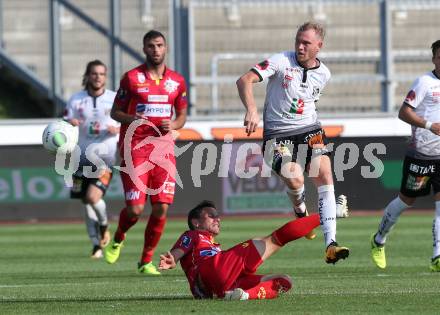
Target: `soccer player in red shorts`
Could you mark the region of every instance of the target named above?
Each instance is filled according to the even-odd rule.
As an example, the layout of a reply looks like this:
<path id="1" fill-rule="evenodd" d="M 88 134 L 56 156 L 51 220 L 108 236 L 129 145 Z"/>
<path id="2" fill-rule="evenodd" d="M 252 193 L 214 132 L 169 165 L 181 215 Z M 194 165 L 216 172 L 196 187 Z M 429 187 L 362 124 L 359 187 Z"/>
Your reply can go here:
<path id="1" fill-rule="evenodd" d="M 278 297 L 279 293 L 288 291 L 292 286 L 292 282 L 289 276 L 281 274 L 271 275 L 260 275 L 256 274 L 257 269 L 263 262 L 287 243 L 302 237 L 306 235 L 320 224 L 319 214 L 315 214 L 294 220 L 289 222 L 266 237 L 254 238 L 241 243 L 225 251 L 221 250 L 220 245 L 213 240 L 220 232 L 220 219 L 214 204 L 209 201 L 203 201 L 190 211 L 188 215 L 188 225 L 190 229 L 183 233 L 170 251 L 160 256 L 159 270 L 174 269 L 179 260 L 188 280 L 192 294 L 196 298 L 212 298 L 217 297 L 232 300 L 263 299 L 270 299 Z"/>
<path id="2" fill-rule="evenodd" d="M 152 211 L 144 235 L 144 246 L 138 267 L 140 273 L 148 275 L 161 275 L 152 262 L 153 254 L 162 234 L 166 221 L 166 215 L 169 205 L 173 202 L 175 186 L 175 164 L 173 130 L 180 129 L 186 121 L 186 87 L 184 79 L 181 75 L 167 68 L 164 62 L 167 48 L 164 35 L 158 31 L 152 30 L 145 34 L 143 40 L 143 50 L 146 56 L 145 63 L 129 71 L 123 76 L 111 113 L 112 118 L 121 123 L 121 128 L 119 145 L 122 159 L 121 164 L 121 177 L 124 189 L 126 206 L 120 213 L 118 227 L 111 245 L 107 247 L 104 253 L 105 258 L 108 263 L 115 263 L 119 257 L 121 248 L 124 241 L 126 232 L 137 222 L 143 211 L 148 194 L 152 205 Z"/>

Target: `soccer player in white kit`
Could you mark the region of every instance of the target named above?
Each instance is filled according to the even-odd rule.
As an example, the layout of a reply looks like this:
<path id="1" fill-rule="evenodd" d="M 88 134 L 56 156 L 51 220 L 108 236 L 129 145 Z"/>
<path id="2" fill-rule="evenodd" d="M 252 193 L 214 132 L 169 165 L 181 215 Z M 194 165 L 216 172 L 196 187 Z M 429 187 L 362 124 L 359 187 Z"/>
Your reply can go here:
<path id="1" fill-rule="evenodd" d="M 432 187 L 435 203 L 435 214 L 432 227 L 433 237 L 433 252 L 430 269 L 436 272 L 440 272 L 440 136 L 440 39 L 432 43 L 432 59 L 435 69 L 424 74 L 415 80 L 399 111 L 399 118 L 412 126 L 412 137 L 404 159 L 401 186 L 398 196 L 387 205 L 377 231 L 371 238 L 371 255 L 376 266 L 382 269 L 386 268 L 385 244 L 388 234 L 397 221 L 402 211 L 412 206 L 417 197 L 429 195 Z"/>
<path id="2" fill-rule="evenodd" d="M 287 193 L 293 205 L 294 211 L 297 217 L 308 216 L 304 200 L 304 171 L 308 172 L 310 177 L 317 188 L 319 197 L 318 206 L 320 217 L 320 224 L 323 230 L 326 248 L 325 253 L 325 262 L 334 263 L 349 256 L 349 249 L 338 245 L 336 241 L 336 213 L 337 209 L 335 197 L 331 163 L 326 145 L 328 143 L 320 123 L 317 119 L 316 107 L 315 105 L 331 76 L 330 70 L 316 57 L 323 44 L 325 30 L 319 23 L 307 22 L 300 26 L 297 32 L 295 40 L 295 51 L 288 51 L 276 54 L 252 68 L 237 81 L 237 86 L 240 97 L 247 111 L 244 119 L 244 123 L 248 135 L 255 131 L 260 120 L 253 94 L 253 84 L 268 79 L 267 89 L 263 115 L 264 121 L 264 130 L 263 134 L 264 142 L 263 148 L 265 160 L 287 185 Z M 314 232 L 308 238 L 314 238 Z"/>
<path id="3" fill-rule="evenodd" d="M 87 64 L 82 83 L 84 90 L 74 94 L 68 102 L 65 112 L 64 119 L 75 126 L 79 126 L 79 146 L 81 150 L 80 168 L 73 176 L 73 186 L 71 190 L 71 198 L 80 198 L 85 206 L 85 215 L 87 231 L 93 246 L 91 258 L 98 259 L 103 257 L 102 249 L 107 246 L 111 238 L 108 226 L 106 204 L 103 197 L 109 185 L 112 175 L 111 169 L 115 162 L 120 124 L 110 117 L 110 113 L 116 93 L 110 90 L 105 89 L 107 70 L 106 65 L 99 60 L 93 60 Z"/>

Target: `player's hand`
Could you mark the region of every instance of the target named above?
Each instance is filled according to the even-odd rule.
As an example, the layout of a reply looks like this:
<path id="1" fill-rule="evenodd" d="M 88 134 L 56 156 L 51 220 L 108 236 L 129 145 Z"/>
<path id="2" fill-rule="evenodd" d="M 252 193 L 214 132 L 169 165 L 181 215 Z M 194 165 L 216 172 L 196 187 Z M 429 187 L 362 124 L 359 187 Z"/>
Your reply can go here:
<path id="1" fill-rule="evenodd" d="M 110 125 L 107 125 L 107 132 L 113 135 L 115 135 L 119 133 L 119 127 L 114 126 Z"/>
<path id="2" fill-rule="evenodd" d="M 72 119 L 68 121 L 71 125 L 75 126 L 79 126 L 81 123 L 82 122 L 78 119 L 74 118 L 75 119 Z"/>
<path id="3" fill-rule="evenodd" d="M 247 137 L 248 135 L 249 137 L 251 133 L 255 132 L 258 125 L 260 121 L 260 119 L 257 111 L 249 111 L 249 109 L 246 113 L 244 120 L 244 125 L 246 128 Z"/>
<path id="4" fill-rule="evenodd" d="M 440 135 L 440 123 L 433 123 L 430 129 L 432 133 L 437 134 L 435 135 Z"/>
<path id="5" fill-rule="evenodd" d="M 166 132 L 168 132 L 172 130 L 173 129 L 172 126 L 172 121 L 169 119 L 165 119 L 161 121 L 161 129 L 165 131 Z"/>
<path id="6" fill-rule="evenodd" d="M 161 255 L 160 254 L 159 270 L 165 270 L 172 269 L 176 267 L 176 263 L 173 255 L 172 255 L 169 250 L 168 252 Z"/>

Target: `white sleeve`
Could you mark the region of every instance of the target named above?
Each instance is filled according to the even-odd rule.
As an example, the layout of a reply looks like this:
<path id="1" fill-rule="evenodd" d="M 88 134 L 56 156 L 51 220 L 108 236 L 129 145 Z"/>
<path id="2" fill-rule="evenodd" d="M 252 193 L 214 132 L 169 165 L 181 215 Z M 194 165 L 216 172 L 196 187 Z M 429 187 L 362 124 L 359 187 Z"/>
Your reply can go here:
<path id="1" fill-rule="evenodd" d="M 261 81 L 272 76 L 278 71 L 280 62 L 281 54 L 277 54 L 270 57 L 270 58 L 263 61 L 254 66 L 251 70 L 257 74 L 260 78 Z"/>
<path id="2" fill-rule="evenodd" d="M 422 102 L 426 95 L 427 84 L 424 84 L 424 80 L 420 77 L 416 79 L 406 97 L 404 101 L 406 103 L 412 107 L 416 109 L 421 102 Z"/>

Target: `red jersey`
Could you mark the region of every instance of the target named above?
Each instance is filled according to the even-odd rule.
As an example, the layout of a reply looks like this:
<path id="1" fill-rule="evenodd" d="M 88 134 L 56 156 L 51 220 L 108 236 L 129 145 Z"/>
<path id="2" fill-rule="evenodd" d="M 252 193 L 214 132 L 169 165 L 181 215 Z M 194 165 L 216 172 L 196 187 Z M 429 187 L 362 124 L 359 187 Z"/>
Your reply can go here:
<path id="1" fill-rule="evenodd" d="M 189 230 L 182 234 L 175 244 L 172 249 L 178 249 L 183 250 L 184 254 L 180 261 L 182 268 L 184 271 L 188 280 L 192 294 L 196 297 L 201 298 L 205 297 L 199 288 L 196 278 L 199 272 L 199 265 L 204 261 L 211 258 L 221 252 L 220 244 L 215 243 L 213 235 L 209 231 Z"/>
<path id="2" fill-rule="evenodd" d="M 179 111 L 187 107 L 186 86 L 183 76 L 174 71 L 166 68 L 161 80 L 153 80 L 147 71 L 146 63 L 139 66 L 125 73 L 121 80 L 119 89 L 115 99 L 115 104 L 126 113 L 133 115 L 141 115 L 151 123 L 150 125 L 145 124 L 137 128 L 134 133 L 131 143 L 132 147 L 144 139 L 148 136 L 160 136 L 166 133 L 160 129 L 162 119 L 171 119 L 175 109 Z M 121 152 L 123 152 L 123 141 L 129 125 L 122 124 L 120 132 L 120 140 Z M 157 129 L 152 126 L 153 124 Z"/>

